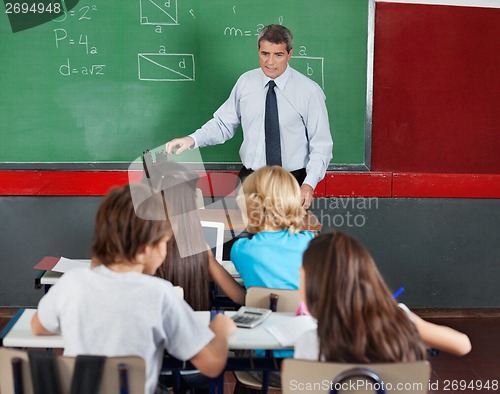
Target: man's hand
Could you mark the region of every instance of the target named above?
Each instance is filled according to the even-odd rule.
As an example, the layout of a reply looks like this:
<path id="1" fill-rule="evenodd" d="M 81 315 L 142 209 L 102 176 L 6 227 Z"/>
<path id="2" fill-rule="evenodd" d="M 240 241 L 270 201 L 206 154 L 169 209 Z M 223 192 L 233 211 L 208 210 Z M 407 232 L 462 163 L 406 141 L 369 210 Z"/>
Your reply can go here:
<path id="1" fill-rule="evenodd" d="M 310 185 L 306 184 L 302 184 L 301 189 L 301 203 L 304 208 L 307 209 L 311 206 L 314 190 Z"/>
<path id="2" fill-rule="evenodd" d="M 189 136 L 188 136 L 180 138 L 176 138 L 166 143 L 165 148 L 166 146 L 166 153 L 168 154 L 172 154 L 174 153 L 178 155 L 184 151 L 188 149 L 193 146 L 195 142 L 193 138 Z"/>

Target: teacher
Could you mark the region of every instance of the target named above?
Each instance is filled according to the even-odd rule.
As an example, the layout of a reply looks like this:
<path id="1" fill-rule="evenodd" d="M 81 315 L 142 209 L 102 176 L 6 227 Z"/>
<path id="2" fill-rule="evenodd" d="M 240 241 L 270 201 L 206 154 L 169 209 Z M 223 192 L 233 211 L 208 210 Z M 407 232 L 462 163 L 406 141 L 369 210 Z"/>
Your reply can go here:
<path id="1" fill-rule="evenodd" d="M 254 171 L 266 165 L 280 165 L 293 174 L 301 186 L 302 206 L 307 209 L 311 206 L 315 186 L 324 176 L 332 155 L 333 144 L 323 90 L 312 80 L 290 67 L 288 63 L 293 51 L 293 36 L 290 30 L 280 25 L 268 25 L 261 30 L 258 37 L 258 51 L 260 67 L 249 71 L 240 76 L 229 97 L 214 114 L 213 118 L 193 133 L 183 138 L 176 138 L 166 143 L 166 152 L 179 154 L 186 150 L 221 144 L 233 137 L 240 123 L 243 131 L 243 141 L 239 151 L 243 167 L 239 174 L 241 180 Z"/>

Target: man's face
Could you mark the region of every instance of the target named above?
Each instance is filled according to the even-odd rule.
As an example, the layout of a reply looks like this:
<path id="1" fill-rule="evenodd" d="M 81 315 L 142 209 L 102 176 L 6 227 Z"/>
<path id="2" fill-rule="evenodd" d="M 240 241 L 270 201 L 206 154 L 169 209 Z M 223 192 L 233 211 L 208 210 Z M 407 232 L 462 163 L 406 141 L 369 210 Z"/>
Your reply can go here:
<path id="1" fill-rule="evenodd" d="M 272 79 L 275 79 L 281 75 L 286 69 L 288 61 L 292 55 L 293 49 L 287 52 L 285 43 L 275 44 L 268 41 L 261 40 L 258 53 L 259 57 L 260 66 L 266 76 Z"/>

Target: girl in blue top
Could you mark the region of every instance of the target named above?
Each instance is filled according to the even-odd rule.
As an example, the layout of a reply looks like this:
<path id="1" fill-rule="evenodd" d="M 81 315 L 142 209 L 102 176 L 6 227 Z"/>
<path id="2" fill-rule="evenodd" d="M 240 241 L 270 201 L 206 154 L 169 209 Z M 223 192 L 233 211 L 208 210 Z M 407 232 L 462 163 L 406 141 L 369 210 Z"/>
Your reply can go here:
<path id="1" fill-rule="evenodd" d="M 238 205 L 242 213 L 243 218 L 251 237 L 237 240 L 231 250 L 231 259 L 242 278 L 246 288 L 253 286 L 288 289 L 298 289 L 299 279 L 298 271 L 302 260 L 302 255 L 314 235 L 308 231 L 301 231 L 303 220 L 306 212 L 301 205 L 301 195 L 299 185 L 294 177 L 286 170 L 279 166 L 267 166 L 259 169 L 247 177 L 244 182 L 237 198 Z"/>

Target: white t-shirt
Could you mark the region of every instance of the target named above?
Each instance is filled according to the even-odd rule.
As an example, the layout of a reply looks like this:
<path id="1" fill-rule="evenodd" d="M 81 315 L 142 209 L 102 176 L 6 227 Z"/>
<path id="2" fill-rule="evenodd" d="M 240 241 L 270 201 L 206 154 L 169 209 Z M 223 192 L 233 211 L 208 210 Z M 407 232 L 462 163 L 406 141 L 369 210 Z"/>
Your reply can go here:
<path id="1" fill-rule="evenodd" d="M 173 356 L 181 360 L 189 360 L 204 348 L 214 337 L 214 333 L 197 319 L 189 305 L 176 294 L 171 283 L 162 279 L 139 273 L 128 272 L 122 273 L 115 272 L 102 265 L 92 269 L 75 269 L 65 273 L 41 300 L 38 307 L 38 313 L 41 324 L 48 330 L 62 333 L 65 346 L 64 354 L 70 356 L 85 354 L 112 356 L 138 355 L 146 361 L 146 393 L 154 393 L 165 348 Z"/>
<path id="2" fill-rule="evenodd" d="M 294 348 L 294 358 L 298 359 L 313 360 L 317 361 L 319 353 L 319 341 L 317 333 L 317 328 L 313 328 L 303 333 L 300 338 L 296 342 Z M 408 307 L 404 304 L 401 303 L 397 305 L 406 312 L 411 320 L 413 320 L 411 313 Z"/>

